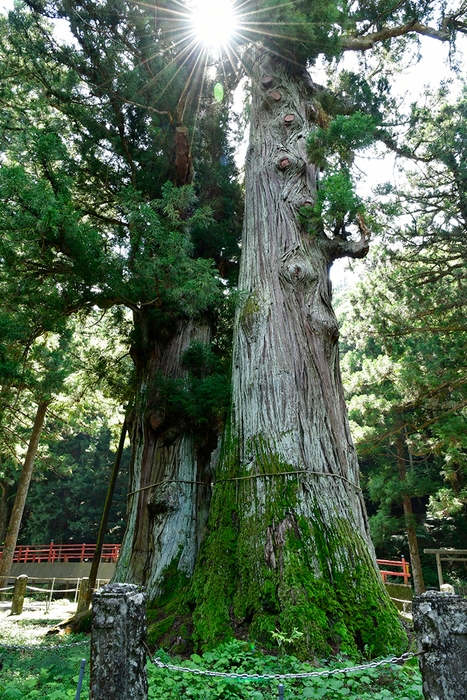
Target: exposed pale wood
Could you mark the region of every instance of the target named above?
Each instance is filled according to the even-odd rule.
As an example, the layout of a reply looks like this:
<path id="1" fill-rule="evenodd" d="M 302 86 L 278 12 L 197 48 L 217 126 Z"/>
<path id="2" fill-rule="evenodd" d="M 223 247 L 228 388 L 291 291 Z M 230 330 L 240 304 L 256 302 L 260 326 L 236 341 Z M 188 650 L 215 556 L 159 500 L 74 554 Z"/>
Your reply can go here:
<path id="1" fill-rule="evenodd" d="M 174 327 L 172 336 L 165 344 L 154 340 L 150 348 L 150 355 L 141 376 L 136 409 L 128 418 L 132 449 L 127 526 L 123 540 L 114 580 L 145 584 L 150 601 L 162 591 L 161 586 L 163 573 L 172 563 L 189 578 L 192 574 L 205 525 L 211 493 L 212 470 L 211 453 L 216 448 L 216 435 L 209 433 L 212 444 L 206 446 L 196 445 L 194 436 L 179 423 L 167 421 L 158 393 L 157 380 L 158 374 L 175 379 L 185 376 L 186 370 L 182 364 L 182 356 L 193 341 L 210 343 L 210 327 L 190 319 L 181 321 Z"/>
<path id="2" fill-rule="evenodd" d="M 261 83 L 264 88 L 267 89 L 271 87 L 273 83 L 273 78 L 270 76 L 265 76 L 261 79 Z"/>

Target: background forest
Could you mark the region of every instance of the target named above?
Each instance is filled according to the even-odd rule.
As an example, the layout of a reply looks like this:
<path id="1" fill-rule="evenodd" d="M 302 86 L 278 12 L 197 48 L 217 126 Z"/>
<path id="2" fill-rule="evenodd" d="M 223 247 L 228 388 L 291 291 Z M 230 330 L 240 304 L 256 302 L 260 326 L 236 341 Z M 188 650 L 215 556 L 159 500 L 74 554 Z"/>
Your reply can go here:
<path id="1" fill-rule="evenodd" d="M 143 489 L 169 475 L 177 459 L 187 466 L 176 478 L 210 484 L 214 452 L 227 420 L 231 398 L 232 326 L 241 303 L 256 314 L 254 297 L 247 302 L 237 291 L 244 190 L 235 160 L 234 121 L 229 112 L 238 78 L 226 57 L 199 76 L 197 58 L 174 42 L 173 16 L 155 9 L 131 3 L 28 2 L 0 20 L 0 536 L 5 538 L 26 463 L 31 468 L 18 524 L 20 543 L 95 541 L 122 424 L 130 424 L 131 447 L 125 448 L 106 541 L 121 542 L 125 529 L 137 517 L 128 505 L 129 480 L 151 464 Z M 359 281 L 335 283 L 334 302 L 340 325 L 341 369 L 374 544 L 380 558 L 410 557 L 416 588 L 437 585 L 435 561 L 422 548 L 467 548 L 467 369 L 466 362 L 467 94 L 454 44 L 454 30 L 465 31 L 459 13 L 450 15 L 452 59 L 442 86 L 429 86 L 420 102 L 407 105 L 391 95 L 390 87 L 404 68 L 384 41 L 371 60 L 362 55 L 357 72 L 339 64 L 334 39 L 318 36 L 329 62 L 328 85 L 318 90 L 324 115 L 308 138 L 308 154 L 322 171 L 317 199 L 300 207 L 300 220 L 311 240 L 321 234 L 351 255 L 364 257 L 373 238 L 369 256 L 358 264 Z M 392 153 L 401 171 L 366 197 L 358 188 L 358 155 Z M 175 516 L 160 498 L 149 503 L 144 533 Z M 207 488 L 199 499 L 190 547 L 198 546 L 211 499 Z M 418 40 L 404 38 L 405 62 L 417 62 Z M 464 591 L 467 572 L 462 564 L 446 577 Z M 54 22 L 66 19 L 71 33 L 65 40 L 57 36 Z M 128 565 L 137 574 L 143 566 L 136 556 Z M 248 97 L 238 122 L 248 121 Z M 330 2 L 321 21 L 332 20 Z M 416 11 L 400 3 L 397 12 Z M 383 12 L 372 5 L 365 12 Z"/>

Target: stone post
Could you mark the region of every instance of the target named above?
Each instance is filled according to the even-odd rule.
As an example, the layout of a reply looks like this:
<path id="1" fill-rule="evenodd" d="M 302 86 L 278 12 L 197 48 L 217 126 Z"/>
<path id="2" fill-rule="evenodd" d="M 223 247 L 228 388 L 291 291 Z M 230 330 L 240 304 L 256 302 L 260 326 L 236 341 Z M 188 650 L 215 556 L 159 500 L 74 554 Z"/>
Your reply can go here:
<path id="1" fill-rule="evenodd" d="M 83 577 L 80 582 L 78 596 L 76 615 L 88 609 L 89 581 L 89 577 Z"/>
<path id="2" fill-rule="evenodd" d="M 148 687 L 146 665 L 146 652 L 143 646 L 146 636 L 146 595 L 142 588 L 132 584 L 110 583 L 92 594 L 92 632 L 91 637 L 90 700 L 148 700 Z"/>
<path id="3" fill-rule="evenodd" d="M 412 605 L 414 625 L 419 651 L 424 653 L 419 657 L 422 675 L 424 696 L 428 700 L 467 700 L 467 600 L 459 596 L 429 591 L 413 599 Z"/>
<path id="4" fill-rule="evenodd" d="M 26 594 L 26 590 L 28 579 L 27 575 L 24 574 L 17 577 L 15 581 L 12 604 L 10 615 L 18 615 L 22 614 L 23 610 L 24 600 Z"/>

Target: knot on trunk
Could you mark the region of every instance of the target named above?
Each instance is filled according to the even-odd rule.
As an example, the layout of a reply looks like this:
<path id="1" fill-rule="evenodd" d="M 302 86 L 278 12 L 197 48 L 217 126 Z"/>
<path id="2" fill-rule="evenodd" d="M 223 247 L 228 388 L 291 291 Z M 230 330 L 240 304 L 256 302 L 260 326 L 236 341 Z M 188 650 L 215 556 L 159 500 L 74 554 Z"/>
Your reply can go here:
<path id="1" fill-rule="evenodd" d="M 147 419 L 154 431 L 158 431 L 165 422 L 166 415 L 164 411 L 153 410 L 151 411 L 147 411 L 146 416 Z"/>
<path id="2" fill-rule="evenodd" d="M 163 492 L 156 495 L 155 494 L 151 494 L 148 500 L 147 507 L 150 517 L 155 518 L 174 512 L 180 507 L 180 495 L 178 485 L 174 483 L 163 485 Z"/>
<path id="3" fill-rule="evenodd" d="M 273 100 L 277 102 L 281 100 L 282 99 L 282 95 L 279 91 L 275 90 L 271 90 L 269 93 L 269 95 Z"/>
<path id="4" fill-rule="evenodd" d="M 280 270 L 280 277 L 283 282 L 295 288 L 306 290 L 317 282 L 318 276 L 315 270 L 308 259 L 299 253 L 295 253 L 283 261 Z"/>
<path id="5" fill-rule="evenodd" d="M 253 290 L 245 302 L 240 315 L 240 322 L 242 329 L 249 340 L 252 341 L 257 337 L 264 322 L 265 308 L 267 311 L 268 300 L 264 298 L 255 290 Z"/>

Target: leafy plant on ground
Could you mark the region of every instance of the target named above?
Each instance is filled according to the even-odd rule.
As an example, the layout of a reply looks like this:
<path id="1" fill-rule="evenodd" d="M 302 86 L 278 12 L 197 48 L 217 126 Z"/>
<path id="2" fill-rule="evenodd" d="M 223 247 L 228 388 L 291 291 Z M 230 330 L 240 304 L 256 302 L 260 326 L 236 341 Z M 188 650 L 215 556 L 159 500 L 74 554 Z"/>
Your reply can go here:
<path id="1" fill-rule="evenodd" d="M 184 696 L 198 700 L 237 699 L 260 700 L 278 697 L 278 683 L 283 682 L 285 687 L 284 700 L 300 698 L 331 700 L 346 698 L 350 700 L 421 700 L 423 696 L 418 666 L 409 661 L 402 667 L 393 664 L 330 676 L 280 680 L 260 679 L 252 681 L 245 678 L 227 678 L 199 675 L 165 669 L 149 665 L 149 698 L 161 698 L 170 700 Z M 319 668 L 299 661 L 293 656 L 286 655 L 280 660 L 273 656 L 263 654 L 252 644 L 235 640 L 217 646 L 215 650 L 206 652 L 201 656 L 193 654 L 189 661 L 173 661 L 161 650 L 156 655 L 164 662 L 189 668 L 241 674 L 273 675 L 283 673 L 298 673 L 330 670 L 351 666 L 350 660 L 336 659 L 330 662 L 319 660 Z"/>
<path id="2" fill-rule="evenodd" d="M 88 657 L 88 648 L 85 644 L 81 646 L 67 643 L 53 644 L 48 643 L 24 646 L 19 649 L 6 648 L 2 649 L 0 660 L 2 667 L 0 671 L 0 697 L 4 700 L 31 700 L 35 699 L 60 700 L 75 698 L 81 659 Z M 89 662 L 85 671 L 83 686 L 80 700 L 88 700 L 89 674 Z M 73 637 L 72 642 L 84 640 L 84 636 Z"/>
<path id="3" fill-rule="evenodd" d="M 311 700 L 337 700 L 344 698 L 351 700 L 422 700 L 421 679 L 416 659 L 411 659 L 401 667 L 393 664 L 330 676 L 285 680 L 262 678 L 252 681 L 246 678 L 226 678 L 200 675 L 170 670 L 148 663 L 149 687 L 148 697 L 174 700 L 184 696 L 193 700 L 267 700 L 278 696 L 278 684 L 283 681 L 285 688 L 284 700 L 303 698 Z M 0 651 L 0 699 L 5 700 L 32 700 L 37 698 L 51 700 L 65 700 L 75 697 L 81 658 L 88 656 L 88 646 L 73 643 L 89 639 L 82 635 L 74 635 L 66 641 L 46 641 L 44 635 L 51 624 L 60 620 L 25 619 L 3 624 L 0 640 L 5 645 Z M 256 649 L 254 644 L 236 640 L 232 640 L 200 655 L 194 654 L 187 660 L 172 659 L 162 650 L 155 655 L 163 662 L 192 669 L 203 669 L 225 673 L 269 675 L 323 671 L 353 666 L 352 660 L 337 657 L 333 661 L 315 660 L 313 664 L 299 661 L 292 655 L 285 655 L 280 659 Z M 87 664 L 80 700 L 88 700 L 89 678 L 89 664 Z"/>

